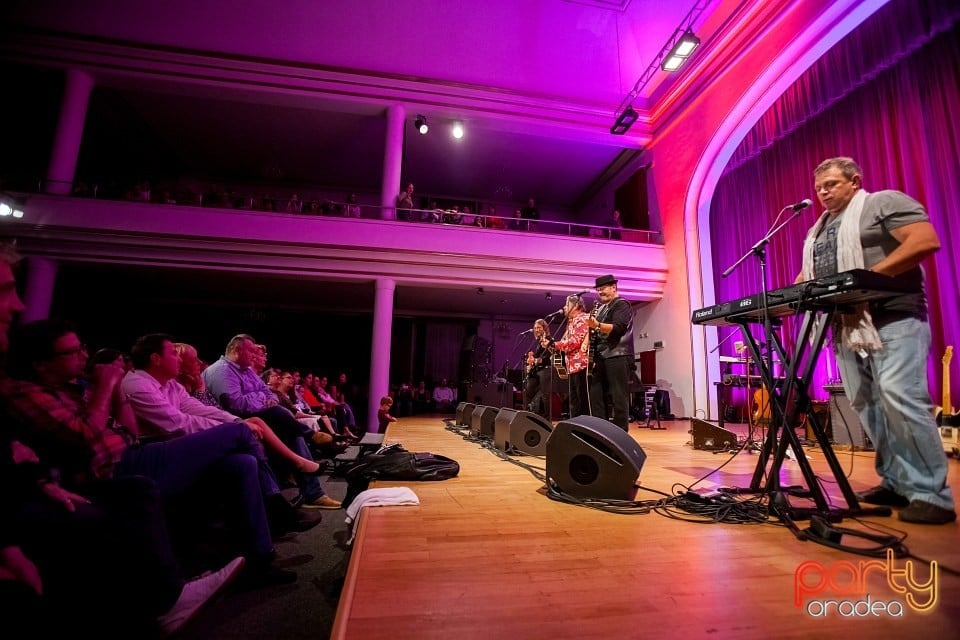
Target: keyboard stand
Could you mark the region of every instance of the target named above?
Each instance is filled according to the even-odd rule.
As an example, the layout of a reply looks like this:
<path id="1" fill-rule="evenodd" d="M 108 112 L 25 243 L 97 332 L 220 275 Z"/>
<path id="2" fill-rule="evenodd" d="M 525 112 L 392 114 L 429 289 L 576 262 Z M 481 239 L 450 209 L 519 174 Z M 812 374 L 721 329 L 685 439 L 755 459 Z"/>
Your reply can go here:
<path id="1" fill-rule="evenodd" d="M 760 346 L 746 325 L 758 323 L 757 319 L 748 317 L 730 318 L 730 323 L 739 325 L 753 359 L 759 365 L 761 378 L 770 395 L 772 416 L 749 488 L 728 490 L 735 493 L 765 493 L 771 495 L 771 509 L 799 536 L 799 530 L 793 524 L 793 520 L 802 520 L 816 514 L 834 522 L 850 516 L 876 515 L 888 516 L 892 513 L 889 507 L 862 508 L 844 473 L 823 427 L 812 410 L 809 388 L 820 352 L 824 344 L 827 330 L 835 314 L 848 309 L 834 305 L 799 303 L 800 330 L 793 351 L 789 354 L 775 331 L 769 331 L 766 340 L 785 368 L 782 386 L 777 386 L 767 358 L 763 357 Z M 830 506 L 793 427 L 799 424 L 801 414 L 805 415 L 847 505 L 846 509 Z M 780 472 L 784 460 L 791 448 L 807 487 L 781 487 Z M 789 501 L 790 496 L 812 500 L 815 507 L 793 507 Z"/>

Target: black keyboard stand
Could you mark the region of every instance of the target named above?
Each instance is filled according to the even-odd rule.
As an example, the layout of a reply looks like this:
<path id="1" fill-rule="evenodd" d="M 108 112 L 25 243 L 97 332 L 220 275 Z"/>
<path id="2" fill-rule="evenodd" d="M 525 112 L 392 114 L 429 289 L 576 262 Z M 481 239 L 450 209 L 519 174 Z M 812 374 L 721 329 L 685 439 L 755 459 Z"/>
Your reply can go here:
<path id="1" fill-rule="evenodd" d="M 771 359 L 763 357 L 760 346 L 746 325 L 758 323 L 756 317 L 729 318 L 730 324 L 739 325 L 753 359 L 758 365 L 762 382 L 769 392 L 772 416 L 749 488 L 728 489 L 734 493 L 761 493 L 771 495 L 771 508 L 795 533 L 800 534 L 792 522 L 819 515 L 830 521 L 838 521 L 846 517 L 870 515 L 890 516 L 890 507 L 861 507 L 847 479 L 825 432 L 811 407 L 809 388 L 820 351 L 823 347 L 827 329 L 839 307 L 800 302 L 797 306 L 801 325 L 792 354 L 788 354 L 777 333 L 769 329 L 765 330 L 768 349 L 775 349 L 781 363 L 785 367 L 783 385 L 777 385 L 770 365 Z M 806 417 L 846 503 L 846 509 L 832 506 L 825 495 L 803 449 L 794 427 L 799 426 L 802 413 Z M 780 487 L 780 471 L 788 452 L 792 449 L 807 487 Z M 790 496 L 812 500 L 813 507 L 793 507 L 789 501 Z"/>

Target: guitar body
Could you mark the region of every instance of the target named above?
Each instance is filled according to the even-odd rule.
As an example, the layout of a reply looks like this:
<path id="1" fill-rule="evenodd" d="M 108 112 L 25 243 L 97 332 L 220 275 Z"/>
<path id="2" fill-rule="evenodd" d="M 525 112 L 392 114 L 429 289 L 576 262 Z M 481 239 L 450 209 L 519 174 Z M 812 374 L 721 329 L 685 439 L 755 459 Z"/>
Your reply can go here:
<path id="1" fill-rule="evenodd" d="M 558 376 L 562 380 L 569 378 L 565 363 L 565 353 L 556 350 L 551 357 L 553 366 Z"/>
<path id="2" fill-rule="evenodd" d="M 765 386 L 761 385 L 754 393 L 753 398 L 753 411 L 752 416 L 754 424 L 769 424 L 772 417 L 770 401 L 770 396 Z"/>
<path id="3" fill-rule="evenodd" d="M 586 339 L 588 343 L 587 353 L 588 357 L 587 362 L 587 369 L 588 375 L 591 374 L 595 365 L 597 349 L 602 337 L 598 329 L 590 329 L 587 333 Z M 599 310 L 600 304 L 599 300 L 596 300 L 593 308 L 590 313 L 590 318 L 596 318 Z"/>

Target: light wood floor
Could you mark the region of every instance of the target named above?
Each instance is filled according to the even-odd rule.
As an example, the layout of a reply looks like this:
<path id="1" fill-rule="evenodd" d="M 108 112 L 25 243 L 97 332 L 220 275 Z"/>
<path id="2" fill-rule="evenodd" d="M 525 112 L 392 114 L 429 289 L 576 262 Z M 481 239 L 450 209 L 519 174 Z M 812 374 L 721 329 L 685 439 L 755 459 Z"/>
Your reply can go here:
<path id="1" fill-rule="evenodd" d="M 866 589 L 872 601 L 903 602 L 903 617 L 880 616 L 815 618 L 794 604 L 794 574 L 803 561 L 818 561 L 826 569 L 843 560 L 855 567 L 871 559 L 801 540 L 777 524 L 739 525 L 689 523 L 654 513 L 630 515 L 608 513 L 549 500 L 541 483 L 525 470 L 446 429 L 438 417 L 406 418 L 390 426 L 386 442 L 401 442 L 407 450 L 440 453 L 456 459 L 461 465 L 460 477 L 442 482 L 382 483 L 376 486 L 410 486 L 420 498 L 420 506 L 375 507 L 364 510 L 331 637 L 360 640 L 410 638 L 556 639 L 665 637 L 754 638 L 960 638 L 960 578 L 939 568 L 939 601 L 931 613 L 922 614 L 910 609 L 879 572 L 869 572 Z M 688 443 L 689 421 L 664 422 L 666 431 L 654 431 L 631 425 L 630 432 L 648 455 L 638 481 L 644 487 L 670 493 L 673 483 L 690 483 L 731 459 L 730 455 L 694 450 Z M 959 525 L 924 526 L 902 523 L 894 516 L 865 519 L 909 534 L 906 543 L 913 555 L 960 570 Z M 757 456 L 741 454 L 700 486 L 749 486 Z M 837 452 L 855 491 L 876 485 L 871 452 Z M 815 470 L 831 479 L 819 449 L 807 451 Z M 828 591 L 815 599 L 858 602 L 865 597 Z M 802 482 L 796 463 L 786 461 L 783 475 L 785 482 Z M 960 494 L 960 462 L 951 459 L 951 486 Z M 930 565 L 913 559 L 917 581 L 927 580 Z M 544 468 L 543 458 L 521 457 L 523 461 Z M 826 482 L 826 490 L 842 505 L 835 487 Z M 658 497 L 641 489 L 637 500 Z M 862 526 L 848 518 L 841 525 L 853 528 Z M 895 569 L 903 569 L 906 561 L 895 560 Z"/>

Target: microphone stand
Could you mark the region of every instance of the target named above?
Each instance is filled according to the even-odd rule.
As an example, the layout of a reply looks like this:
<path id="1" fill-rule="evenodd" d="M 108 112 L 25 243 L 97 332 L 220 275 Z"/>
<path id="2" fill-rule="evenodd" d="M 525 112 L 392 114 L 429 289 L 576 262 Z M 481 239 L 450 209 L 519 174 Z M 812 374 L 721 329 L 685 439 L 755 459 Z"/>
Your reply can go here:
<path id="1" fill-rule="evenodd" d="M 763 346 L 757 347 L 753 340 L 746 340 L 756 362 L 763 364 L 769 379 L 761 379 L 761 386 L 767 385 L 767 404 L 775 412 L 771 414 L 770 434 L 775 433 L 774 427 L 777 421 L 783 419 L 778 406 L 771 401 L 776 393 L 776 381 L 773 375 L 774 345 L 779 343 L 773 339 L 773 323 L 769 310 L 768 295 L 766 249 L 770 241 L 777 233 L 800 215 L 804 209 L 798 209 L 779 224 L 774 226 L 742 256 L 722 273 L 723 278 L 727 277 L 750 256 L 755 256 L 759 265 L 761 290 L 759 308 L 762 320 L 766 342 L 766 354 L 763 353 Z M 750 451 L 763 451 L 753 438 L 754 420 L 750 420 L 747 440 L 743 449 Z M 740 325 L 745 333 L 749 333 L 745 325 Z M 785 362 L 784 354 L 780 354 L 780 361 Z M 748 399 L 751 394 L 751 390 L 748 386 L 747 391 Z M 768 443 L 773 447 L 775 439 Z M 785 207 L 780 213 L 781 214 L 789 207 Z"/>

